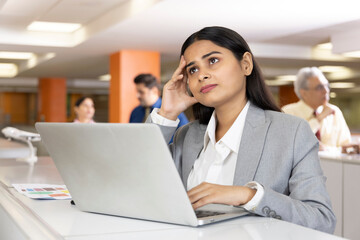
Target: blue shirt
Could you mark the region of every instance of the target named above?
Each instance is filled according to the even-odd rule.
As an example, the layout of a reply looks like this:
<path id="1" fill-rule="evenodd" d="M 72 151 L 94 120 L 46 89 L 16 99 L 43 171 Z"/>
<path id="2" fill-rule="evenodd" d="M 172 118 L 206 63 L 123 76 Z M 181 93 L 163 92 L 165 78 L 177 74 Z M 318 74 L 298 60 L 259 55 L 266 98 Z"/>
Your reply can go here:
<path id="1" fill-rule="evenodd" d="M 130 123 L 142 123 L 145 115 L 145 107 L 138 105 L 132 112 L 130 118 Z M 189 122 L 187 118 L 184 113 L 181 113 L 178 117 L 178 118 L 180 121 L 178 127 L 182 126 L 188 123 Z M 162 99 L 160 98 L 158 98 L 154 105 L 151 106 L 150 113 L 152 112 L 154 108 L 159 108 L 161 107 Z"/>

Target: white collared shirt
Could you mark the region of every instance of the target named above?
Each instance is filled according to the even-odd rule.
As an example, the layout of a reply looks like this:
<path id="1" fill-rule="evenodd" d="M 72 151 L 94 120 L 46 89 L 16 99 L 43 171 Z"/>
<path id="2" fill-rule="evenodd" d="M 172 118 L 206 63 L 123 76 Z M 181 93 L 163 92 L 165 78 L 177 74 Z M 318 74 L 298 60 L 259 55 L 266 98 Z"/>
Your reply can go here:
<path id="1" fill-rule="evenodd" d="M 233 185 L 233 183 L 240 144 L 247 114 L 250 104 L 249 100 L 236 119 L 233 124 L 223 137 L 217 142 L 215 138 L 216 127 L 217 123 L 216 116 L 214 111 L 207 127 L 204 137 L 204 147 L 198 158 L 195 162 L 187 180 L 187 191 L 203 182 L 206 182 L 223 185 Z M 246 186 L 257 190 L 255 196 L 246 204 L 241 206 L 248 210 L 253 210 L 258 204 L 264 194 L 264 189 L 258 182 L 250 182 L 244 186 Z M 178 122 L 169 120 L 157 114 L 159 109 L 154 109 L 151 116 L 153 122 L 161 125 L 170 126 L 177 126 Z"/>
<path id="2" fill-rule="evenodd" d="M 248 101 L 247 103 L 230 128 L 222 138 L 217 143 L 215 137 L 216 127 L 217 123 L 216 116 L 214 111 L 211 117 L 204 136 L 204 147 L 198 158 L 195 162 L 187 181 L 187 186 L 188 190 L 204 182 L 206 182 L 223 185 L 233 185 L 233 181 L 234 177 L 237 160 L 238 152 L 240 144 L 246 116 L 250 104 Z"/>
<path id="3" fill-rule="evenodd" d="M 328 105 L 334 110 L 334 114 L 330 114 L 320 122 L 317 119 L 314 114 L 314 110 L 302 100 L 298 101 L 298 102 L 284 106 L 282 109 L 285 113 L 297 116 L 306 120 L 307 120 L 313 132 L 315 133 L 320 130 L 321 141 L 329 150 L 336 151 L 341 151 L 341 146 L 347 144 L 351 142 L 351 136 L 350 131 L 347 125 L 342 113 L 340 109 L 334 105 L 330 104 Z M 322 112 L 323 106 L 321 106 L 315 111 L 318 113 Z"/>

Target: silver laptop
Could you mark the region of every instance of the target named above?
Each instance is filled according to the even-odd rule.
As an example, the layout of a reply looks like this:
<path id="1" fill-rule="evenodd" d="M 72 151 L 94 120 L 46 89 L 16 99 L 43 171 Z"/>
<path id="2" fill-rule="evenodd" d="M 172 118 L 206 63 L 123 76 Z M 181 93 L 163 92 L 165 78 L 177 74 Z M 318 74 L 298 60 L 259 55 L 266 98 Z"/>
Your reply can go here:
<path id="1" fill-rule="evenodd" d="M 36 127 L 44 143 L 78 208 L 83 211 L 98 213 L 184 225 L 196 226 L 249 214 L 246 210 L 225 205 L 213 204 L 201 208 L 198 214 L 203 215 L 198 218 L 192 207 L 183 184 L 171 156 L 170 152 L 158 126 L 151 124 L 112 124 L 104 123 L 88 124 L 66 123 L 36 123 Z"/>

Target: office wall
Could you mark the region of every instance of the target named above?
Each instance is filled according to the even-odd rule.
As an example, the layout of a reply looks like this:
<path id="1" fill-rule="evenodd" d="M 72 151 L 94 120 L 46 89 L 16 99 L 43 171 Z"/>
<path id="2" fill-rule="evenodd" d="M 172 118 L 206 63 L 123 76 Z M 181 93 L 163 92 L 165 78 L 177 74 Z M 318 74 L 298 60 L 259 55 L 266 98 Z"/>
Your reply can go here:
<path id="1" fill-rule="evenodd" d="M 13 124 L 32 124 L 35 122 L 36 112 L 36 94 L 32 93 L 6 92 L 0 92 L 0 125 Z"/>
<path id="2" fill-rule="evenodd" d="M 0 127 L 11 126 L 32 126 L 36 123 L 37 103 L 37 93 L 17 92 L 0 92 Z M 72 93 L 67 95 L 67 121 L 72 122 L 75 118 L 74 108 L 75 102 L 79 97 L 83 96 L 87 96 L 91 97 L 94 101 L 96 110 L 94 119 L 98 122 L 108 122 L 108 94 L 88 94 L 84 95 L 80 93 Z"/>
<path id="3" fill-rule="evenodd" d="M 0 126 L 15 124 L 26 125 L 32 125 L 36 122 L 37 98 L 37 94 L 33 92 L 20 92 L 0 92 Z M 330 102 L 338 106 L 342 111 L 349 127 L 353 133 L 360 133 L 360 94 L 353 94 L 351 95 L 339 93 L 336 98 L 331 98 Z M 73 91 L 67 95 L 67 121 L 72 122 L 75 117 L 73 110 L 74 104 L 77 98 L 84 95 L 92 97 L 94 99 L 96 111 L 95 114 L 95 121 L 100 122 L 108 122 L 108 93 L 93 93 L 87 90 L 86 94 Z M 278 87 L 270 87 L 271 91 L 278 104 L 281 105 L 282 103 L 279 99 L 280 91 Z M 184 113 L 192 120 L 192 113 L 190 108 Z"/>

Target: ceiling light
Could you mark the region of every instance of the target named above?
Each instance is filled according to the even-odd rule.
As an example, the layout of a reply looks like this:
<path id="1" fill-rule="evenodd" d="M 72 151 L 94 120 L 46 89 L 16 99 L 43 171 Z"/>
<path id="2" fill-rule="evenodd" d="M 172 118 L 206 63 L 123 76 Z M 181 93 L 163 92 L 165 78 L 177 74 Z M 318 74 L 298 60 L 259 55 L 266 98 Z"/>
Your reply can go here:
<path id="1" fill-rule="evenodd" d="M 30 59 L 35 56 L 34 55 L 34 54 L 30 52 L 14 52 L 0 51 L 0 59 Z"/>
<path id="2" fill-rule="evenodd" d="M 111 79 L 111 75 L 110 74 L 107 74 L 99 76 L 99 80 L 102 81 L 110 81 Z"/>
<path id="3" fill-rule="evenodd" d="M 33 22 L 26 28 L 30 31 L 52 32 L 59 32 L 66 33 L 70 33 L 80 28 L 81 26 L 81 24 L 73 23 L 69 23 L 49 22 L 45 22 L 35 21 Z"/>
<path id="4" fill-rule="evenodd" d="M 41 63 L 41 62 L 49 60 L 54 57 L 55 57 L 56 54 L 54 53 L 46 53 L 48 54 L 39 55 L 28 60 L 26 64 L 27 69 L 33 68 L 34 67 Z"/>
<path id="5" fill-rule="evenodd" d="M 350 69 L 349 68 L 341 71 L 333 72 L 329 72 L 326 77 L 330 80 L 342 80 L 346 79 L 353 78 L 356 76 L 354 72 Z"/>
<path id="6" fill-rule="evenodd" d="M 330 98 L 336 98 L 337 94 L 334 92 L 330 92 L 329 96 L 330 94 Z"/>
<path id="7" fill-rule="evenodd" d="M 18 70 L 16 65 L 11 63 L 0 63 L 0 77 L 13 77 L 17 74 Z"/>
<path id="8" fill-rule="evenodd" d="M 348 71 L 349 69 L 349 68 L 342 66 L 330 66 L 324 65 L 326 66 L 320 66 L 319 69 L 323 72 L 330 73 L 328 72 L 333 72 Z"/>
<path id="9" fill-rule="evenodd" d="M 317 48 L 321 49 L 325 49 L 330 50 L 334 47 L 333 46 L 331 42 L 327 42 L 329 43 L 318 44 L 317 47 Z"/>
<path id="10" fill-rule="evenodd" d="M 344 53 L 341 55 L 348 57 L 360 58 L 360 51 L 355 51 L 351 52 Z"/>
<path id="11" fill-rule="evenodd" d="M 355 87 L 355 83 L 351 82 L 337 82 L 333 83 L 330 83 L 330 87 L 333 88 L 351 88 Z"/>
<path id="12" fill-rule="evenodd" d="M 296 75 L 281 75 L 276 77 L 277 80 L 286 81 L 295 81 L 296 79 Z"/>
<path id="13" fill-rule="evenodd" d="M 269 86 L 279 86 L 288 85 L 289 83 L 288 81 L 274 80 L 265 80 L 265 83 Z"/>

